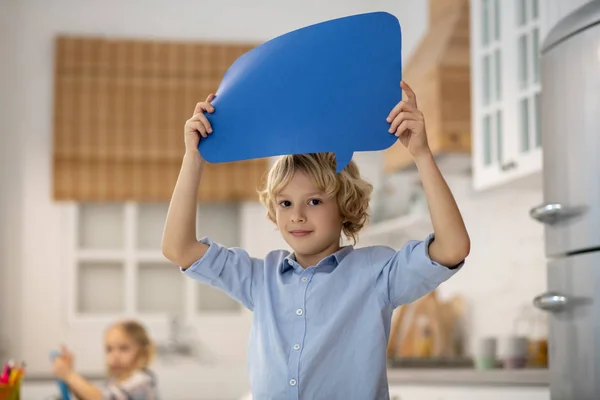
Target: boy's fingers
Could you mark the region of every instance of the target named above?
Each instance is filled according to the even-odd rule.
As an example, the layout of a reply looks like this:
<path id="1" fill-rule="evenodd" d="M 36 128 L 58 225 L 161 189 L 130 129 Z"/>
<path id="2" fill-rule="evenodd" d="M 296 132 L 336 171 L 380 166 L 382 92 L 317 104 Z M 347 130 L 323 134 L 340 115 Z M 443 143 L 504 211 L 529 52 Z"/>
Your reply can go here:
<path id="1" fill-rule="evenodd" d="M 395 133 L 394 133 L 397 138 L 398 136 L 398 138 L 409 131 L 409 130 L 413 129 L 414 121 L 406 120 L 399 125 L 399 126 Z"/>
<path id="2" fill-rule="evenodd" d="M 391 122 L 400 112 L 405 111 L 412 112 L 416 111 L 416 108 L 412 106 L 412 105 L 405 101 L 401 101 L 394 107 L 388 116 L 387 119 L 388 122 Z"/>
<path id="3" fill-rule="evenodd" d="M 214 112 L 214 108 L 211 103 L 205 102 L 198 102 L 194 110 L 194 115 L 207 111 L 211 113 Z"/>
<path id="4" fill-rule="evenodd" d="M 403 89 L 407 96 L 408 102 L 410 104 L 416 108 L 417 108 L 417 104 L 416 95 L 412 89 L 406 82 L 402 81 L 401 84 L 402 89 Z"/>
<path id="5" fill-rule="evenodd" d="M 207 133 L 206 127 L 204 125 L 201 121 L 195 121 L 190 124 L 190 127 L 196 130 L 202 137 L 206 138 L 208 134 Z"/>
<path id="6" fill-rule="evenodd" d="M 198 121 L 204 126 L 206 132 L 211 133 L 212 133 L 212 127 L 210 123 L 206 117 L 203 113 L 198 113 L 200 114 L 196 114 L 193 118 L 193 120 Z"/>
<path id="7" fill-rule="evenodd" d="M 197 114 L 203 111 L 214 112 L 214 108 L 210 102 L 214 99 L 215 95 L 211 93 L 207 98 L 206 101 L 200 102 L 197 103 L 194 110 L 193 115 Z"/>
<path id="8" fill-rule="evenodd" d="M 193 114 L 191 115 L 195 115 L 201 112 L 202 110 L 202 102 L 198 102 L 195 107 L 194 110 Z"/>
<path id="9" fill-rule="evenodd" d="M 391 133 L 395 132 L 401 124 L 405 121 L 411 120 L 412 121 L 416 120 L 416 117 L 411 113 L 405 111 L 401 111 L 395 118 L 392 122 L 389 131 Z"/>

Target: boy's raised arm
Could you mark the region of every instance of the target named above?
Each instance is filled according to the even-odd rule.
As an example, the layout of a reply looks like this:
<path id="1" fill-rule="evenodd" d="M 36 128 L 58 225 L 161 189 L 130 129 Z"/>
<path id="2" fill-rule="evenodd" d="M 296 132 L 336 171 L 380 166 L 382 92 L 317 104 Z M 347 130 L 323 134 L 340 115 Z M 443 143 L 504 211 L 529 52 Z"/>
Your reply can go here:
<path id="1" fill-rule="evenodd" d="M 168 211 L 162 239 L 162 253 L 166 258 L 185 269 L 204 256 L 209 246 L 198 241 L 196 235 L 196 217 L 197 195 L 200 182 L 205 163 L 197 149 L 200 137 L 205 137 L 213 131 L 203 112 L 213 112 L 214 108 L 210 103 L 214 97 L 211 93 L 206 101 L 197 104 L 193 115 L 185 124 L 185 145 L 186 149 L 178 179 L 173 193 Z"/>
<path id="2" fill-rule="evenodd" d="M 435 237 L 428 250 L 431 259 L 447 267 L 454 267 L 463 262 L 470 251 L 470 239 L 459 209 L 449 188 L 431 154 L 427 154 L 415 159 L 416 163 L 427 200 Z"/>
<path id="3" fill-rule="evenodd" d="M 428 144 L 423 113 L 419 110 L 415 94 L 408 84 L 402 81 L 401 86 L 407 96 L 407 101 L 402 101 L 389 113 L 388 120 L 390 127 L 389 132 L 396 135 L 401 143 L 407 148 L 414 158 L 427 200 L 435 236 L 429 247 L 428 252 L 431 259 L 445 266 L 453 267 L 462 262 L 470 252 L 470 239 L 460 212 L 453 196 L 435 161 Z"/>

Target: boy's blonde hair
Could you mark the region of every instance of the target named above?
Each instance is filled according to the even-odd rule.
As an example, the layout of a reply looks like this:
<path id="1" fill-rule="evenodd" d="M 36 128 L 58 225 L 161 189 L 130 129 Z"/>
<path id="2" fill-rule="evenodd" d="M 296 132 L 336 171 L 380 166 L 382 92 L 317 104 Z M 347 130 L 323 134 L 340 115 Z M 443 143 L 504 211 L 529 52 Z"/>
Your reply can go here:
<path id="1" fill-rule="evenodd" d="M 346 237 L 356 243 L 359 231 L 363 228 L 369 216 L 369 204 L 373 186 L 362 178 L 356 163 L 352 161 L 337 175 L 336 170 L 336 159 L 334 153 L 311 153 L 284 156 L 277 160 L 268 173 L 265 188 L 259 192 L 260 201 L 266 206 L 268 219 L 276 224 L 275 209 L 275 198 L 287 185 L 297 171 L 303 172 L 310 177 L 318 188 L 327 196 L 335 197 L 339 208 L 343 223 L 342 232 Z"/>
<path id="2" fill-rule="evenodd" d="M 122 329 L 124 333 L 134 341 L 139 346 L 138 361 L 138 368 L 145 369 L 152 363 L 155 353 L 155 347 L 146 330 L 143 325 L 136 321 L 132 320 L 124 320 L 126 321 L 121 321 L 113 325 L 112 328 Z"/>

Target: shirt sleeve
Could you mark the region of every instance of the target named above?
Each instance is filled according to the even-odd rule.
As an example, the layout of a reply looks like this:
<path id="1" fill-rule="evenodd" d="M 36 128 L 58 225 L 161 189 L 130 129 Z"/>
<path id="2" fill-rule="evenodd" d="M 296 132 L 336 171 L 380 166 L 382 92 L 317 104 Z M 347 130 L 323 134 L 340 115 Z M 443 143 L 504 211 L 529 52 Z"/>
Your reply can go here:
<path id="1" fill-rule="evenodd" d="M 251 310 L 254 309 L 254 293 L 259 287 L 264 270 L 264 260 L 251 257 L 245 250 L 238 248 L 228 248 L 206 237 L 199 240 L 209 246 L 205 255 L 190 266 L 183 273 L 191 278 L 219 289 Z"/>
<path id="2" fill-rule="evenodd" d="M 376 277 L 375 281 L 376 287 L 385 305 L 390 305 L 395 308 L 401 305 L 410 303 L 431 292 L 459 271 L 464 264 L 464 260 L 459 264 L 451 268 L 442 265 L 432 260 L 429 255 L 429 245 L 434 239 L 434 235 L 430 234 L 424 241 L 413 240 L 406 243 L 398 252 L 389 247 L 381 246 L 373 247 L 370 253 L 371 264 L 374 269 Z"/>
<path id="3" fill-rule="evenodd" d="M 105 389 L 103 395 L 103 400 L 157 400 L 158 398 L 155 387 L 155 383 L 152 377 L 146 373 L 136 372 L 128 379 L 118 384 L 114 382 L 110 382 Z"/>

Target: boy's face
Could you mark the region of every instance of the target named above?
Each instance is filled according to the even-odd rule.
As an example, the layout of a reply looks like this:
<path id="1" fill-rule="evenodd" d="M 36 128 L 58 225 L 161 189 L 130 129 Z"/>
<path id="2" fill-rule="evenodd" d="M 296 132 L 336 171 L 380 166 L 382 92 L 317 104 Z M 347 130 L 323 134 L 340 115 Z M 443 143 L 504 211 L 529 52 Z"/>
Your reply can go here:
<path id="1" fill-rule="evenodd" d="M 289 183 L 275 199 L 276 223 L 284 239 L 294 251 L 298 262 L 305 268 L 314 265 L 323 258 L 331 254 L 339 249 L 342 221 L 336 199 L 332 197 L 326 197 L 315 185 L 308 175 L 298 171 Z"/>

